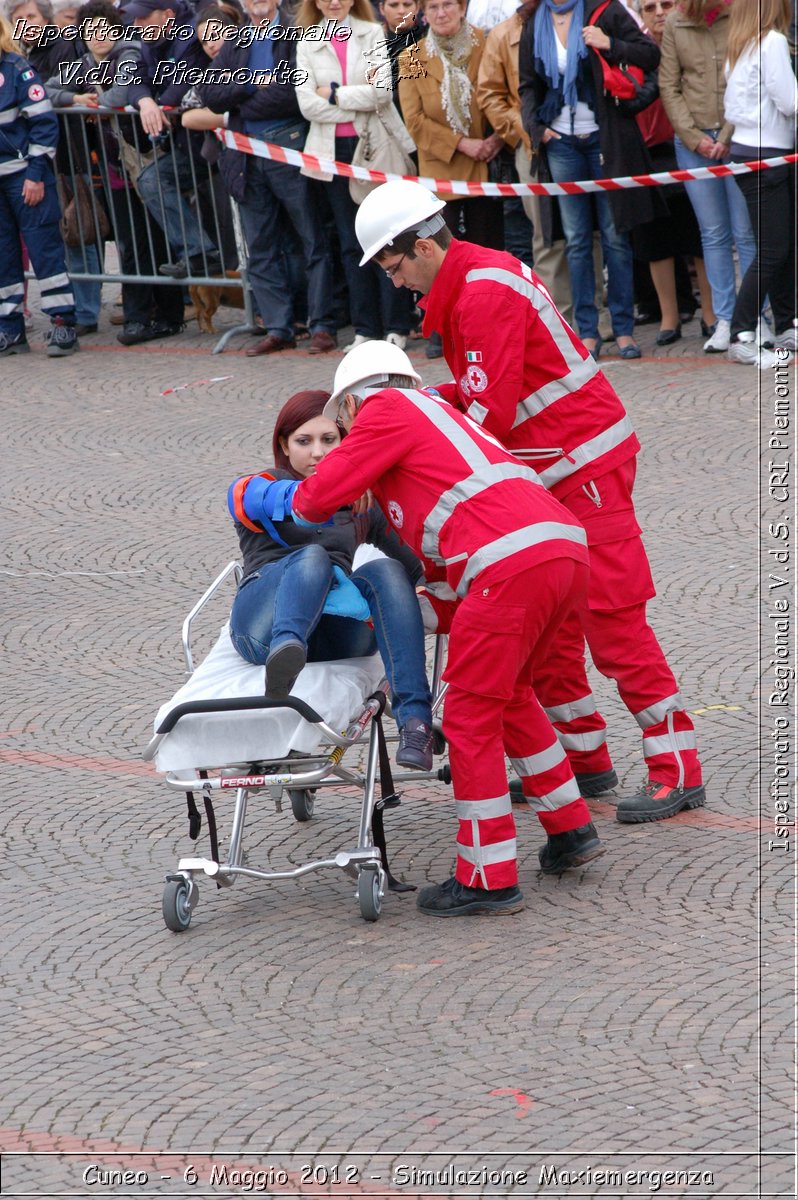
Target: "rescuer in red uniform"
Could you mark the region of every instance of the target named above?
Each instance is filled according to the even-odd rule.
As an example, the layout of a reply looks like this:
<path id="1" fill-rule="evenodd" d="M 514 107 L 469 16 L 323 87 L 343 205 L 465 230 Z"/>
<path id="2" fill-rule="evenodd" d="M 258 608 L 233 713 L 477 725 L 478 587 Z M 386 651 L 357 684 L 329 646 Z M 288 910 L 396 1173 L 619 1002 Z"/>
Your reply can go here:
<path id="1" fill-rule="evenodd" d="M 319 464 L 314 475 L 298 483 L 270 485 L 296 521 L 316 526 L 370 489 L 392 527 L 422 561 L 428 590 L 422 599 L 432 605 L 449 637 L 443 728 L 448 741 L 458 822 L 456 875 L 419 894 L 420 910 L 435 916 L 517 912 L 525 905 L 517 881 L 515 828 L 504 763 L 506 749 L 548 836 L 539 854 L 542 871 L 555 873 L 598 857 L 604 851 L 564 752 L 530 685 L 535 663 L 559 624 L 583 601 L 589 575 L 584 530 L 528 469 L 483 430 L 432 391 L 425 391 L 406 354 L 385 342 L 369 342 L 351 352 L 339 366 L 325 414 L 339 420 L 349 432 L 343 442 Z M 260 503 L 269 505 L 269 488 Z"/>
<path id="2" fill-rule="evenodd" d="M 621 697 L 641 727 L 648 779 L 637 793 L 618 802 L 617 817 L 622 822 L 657 821 L 706 802 L 694 730 L 673 674 L 646 617 L 646 602 L 656 595 L 632 500 L 638 441 L 619 397 L 530 268 L 510 255 L 453 239 L 440 214 L 444 204 L 419 184 L 399 180 L 376 188 L 359 207 L 356 224 L 365 262 L 376 259 L 397 286 L 406 286 L 425 294 L 425 329 L 442 333 L 444 354 L 456 381 L 437 390 L 532 467 L 544 485 L 584 526 L 590 551 L 591 583 L 578 618 L 597 670 L 616 681 Z M 584 795 L 597 795 L 618 783 L 606 745 L 606 724 L 597 710 L 584 669 L 583 640 L 572 620 L 561 627 L 535 671 L 534 689 L 557 730 Z"/>

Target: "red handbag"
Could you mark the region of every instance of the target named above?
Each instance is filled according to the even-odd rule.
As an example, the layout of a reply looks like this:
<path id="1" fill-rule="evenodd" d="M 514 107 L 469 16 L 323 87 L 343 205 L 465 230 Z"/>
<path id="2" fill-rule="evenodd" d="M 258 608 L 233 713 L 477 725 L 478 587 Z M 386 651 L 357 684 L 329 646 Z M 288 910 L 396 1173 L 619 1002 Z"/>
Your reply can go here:
<path id="1" fill-rule="evenodd" d="M 595 47 L 591 47 L 600 59 L 602 70 L 602 80 L 604 92 L 614 98 L 616 102 L 623 101 L 635 100 L 643 85 L 645 77 L 643 70 L 633 65 L 622 66 L 609 64 L 601 53 Z M 611 0 L 607 0 L 596 8 L 589 19 L 588 24 L 596 25 L 600 16 L 608 6 Z"/>

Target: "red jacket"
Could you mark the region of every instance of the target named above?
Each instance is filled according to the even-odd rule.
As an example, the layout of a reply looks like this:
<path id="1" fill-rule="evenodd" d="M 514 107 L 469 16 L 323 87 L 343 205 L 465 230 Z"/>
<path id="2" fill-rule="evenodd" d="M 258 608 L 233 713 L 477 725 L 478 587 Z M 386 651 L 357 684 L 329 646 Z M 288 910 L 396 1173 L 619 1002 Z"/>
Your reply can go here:
<path id="1" fill-rule="evenodd" d="M 509 254 L 453 239 L 425 303 L 424 333 L 440 332 L 446 359 L 457 383 L 441 393 L 536 469 L 545 487 L 563 496 L 579 485 L 610 470 L 637 453 L 640 445 L 620 399 L 575 333 L 561 317 L 540 280 L 530 268 Z"/>
<path id="2" fill-rule="evenodd" d="M 534 473 L 444 400 L 420 390 L 385 389 L 367 396 L 346 439 L 318 465 L 315 474 L 302 482 L 294 497 L 293 508 L 302 518 L 319 523 L 370 488 L 384 513 L 402 540 L 422 559 L 427 580 L 444 579 L 461 598 L 475 579 L 497 581 L 545 560 L 562 556 L 588 563 L 585 532 L 577 520 L 544 489 Z"/>

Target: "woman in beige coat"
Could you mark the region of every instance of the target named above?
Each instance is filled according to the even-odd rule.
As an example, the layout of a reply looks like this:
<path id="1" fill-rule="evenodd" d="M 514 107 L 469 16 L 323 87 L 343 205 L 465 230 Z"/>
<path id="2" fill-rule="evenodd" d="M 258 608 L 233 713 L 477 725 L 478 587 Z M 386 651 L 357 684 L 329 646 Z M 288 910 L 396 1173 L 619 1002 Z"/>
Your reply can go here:
<path id="1" fill-rule="evenodd" d="M 489 130 L 477 102 L 477 78 L 486 35 L 465 21 L 466 0 L 427 0 L 422 9 L 430 29 L 417 48 L 406 50 L 399 60 L 399 95 L 404 121 L 418 149 L 419 175 L 443 179 L 485 182 L 488 178 L 488 163 L 499 153 L 504 141 Z M 501 200 L 481 197 L 460 198 L 441 190 L 440 197 L 448 202 L 443 214 L 454 235 L 496 249 L 504 249 L 504 241 Z"/>
<path id="2" fill-rule="evenodd" d="M 391 69 L 382 28 L 376 20 L 369 0 L 304 0 L 296 22 L 306 30 L 315 25 L 325 36 L 304 38 L 297 43 L 297 69 L 305 78 L 297 87 L 298 106 L 311 125 L 304 149 L 306 153 L 345 163 L 351 163 L 359 137 L 368 131 L 372 144 L 392 138 L 408 152 L 415 148 L 392 102 Z M 357 207 L 350 195 L 348 178 L 303 167 L 303 173 L 324 182 L 324 191 L 333 213 L 349 295 L 350 315 L 356 336 L 346 350 L 371 339 L 387 339 L 403 348 L 409 331 L 407 307 L 396 300 L 397 293 L 380 269 L 372 264 L 360 268 L 361 250 L 353 228 Z"/>

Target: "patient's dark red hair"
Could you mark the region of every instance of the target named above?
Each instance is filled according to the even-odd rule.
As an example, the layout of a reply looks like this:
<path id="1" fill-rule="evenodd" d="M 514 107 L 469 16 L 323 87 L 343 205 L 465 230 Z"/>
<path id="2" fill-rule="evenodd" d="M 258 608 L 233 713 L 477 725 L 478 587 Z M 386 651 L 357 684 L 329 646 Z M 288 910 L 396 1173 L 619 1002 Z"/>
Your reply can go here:
<path id="1" fill-rule="evenodd" d="M 332 393 L 325 391 L 306 390 L 297 393 L 288 399 L 279 412 L 274 430 L 272 446 L 275 467 L 291 471 L 289 458 L 280 444 L 280 438 L 286 439 L 296 430 L 309 421 L 321 415 L 324 407 Z"/>

